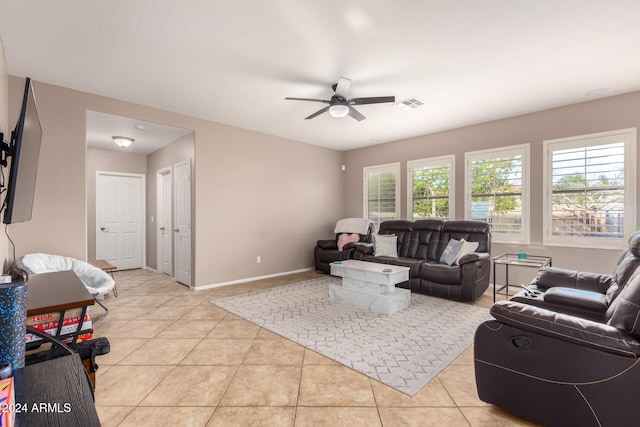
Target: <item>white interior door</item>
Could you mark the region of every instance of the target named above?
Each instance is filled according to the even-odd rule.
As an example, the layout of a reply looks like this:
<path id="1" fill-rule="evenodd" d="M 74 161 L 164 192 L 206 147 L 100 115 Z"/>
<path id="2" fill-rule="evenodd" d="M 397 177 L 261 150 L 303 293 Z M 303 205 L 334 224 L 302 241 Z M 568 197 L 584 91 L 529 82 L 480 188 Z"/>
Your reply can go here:
<path id="1" fill-rule="evenodd" d="M 175 190 L 175 227 L 174 231 L 175 259 L 175 280 L 182 283 L 190 286 L 192 278 L 191 275 L 191 164 L 189 160 L 174 164 Z"/>
<path id="2" fill-rule="evenodd" d="M 160 272 L 173 277 L 173 242 L 172 203 L 173 177 L 171 172 L 171 168 L 161 170 L 157 172 L 157 186 L 158 190 L 157 207 L 158 216 L 157 221 L 157 267 Z"/>
<path id="3" fill-rule="evenodd" d="M 106 260 L 120 269 L 131 269 L 144 267 L 144 175 L 97 172 L 96 187 L 96 258 Z"/>

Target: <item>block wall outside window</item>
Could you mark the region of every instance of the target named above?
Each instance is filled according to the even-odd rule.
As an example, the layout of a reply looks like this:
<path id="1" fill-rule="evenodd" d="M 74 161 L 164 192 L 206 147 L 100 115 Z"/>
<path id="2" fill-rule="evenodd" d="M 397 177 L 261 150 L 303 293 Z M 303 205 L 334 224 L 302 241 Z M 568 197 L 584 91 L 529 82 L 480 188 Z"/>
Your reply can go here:
<path id="1" fill-rule="evenodd" d="M 408 203 L 407 216 L 410 220 L 433 219 L 449 220 L 455 218 L 454 202 L 455 198 L 455 169 L 455 155 L 410 161 L 407 164 L 408 190 L 407 199 Z"/>
<path id="2" fill-rule="evenodd" d="M 491 225 L 493 241 L 501 243 L 513 243 L 528 244 L 530 232 L 529 227 L 529 144 L 520 145 L 465 153 L 465 219 L 470 220 L 485 221 Z"/>

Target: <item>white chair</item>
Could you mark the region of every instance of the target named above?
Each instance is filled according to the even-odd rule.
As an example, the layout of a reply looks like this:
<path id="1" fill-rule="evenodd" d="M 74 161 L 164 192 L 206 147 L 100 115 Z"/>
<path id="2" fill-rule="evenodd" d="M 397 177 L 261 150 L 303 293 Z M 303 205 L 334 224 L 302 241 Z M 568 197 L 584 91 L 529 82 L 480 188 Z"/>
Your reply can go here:
<path id="1" fill-rule="evenodd" d="M 25 255 L 15 262 L 17 266 L 25 271 L 29 274 L 37 274 L 50 272 L 71 270 L 75 272 L 78 277 L 100 306 L 105 310 L 105 314 L 97 320 L 102 320 L 108 313 L 108 308 L 101 302 L 106 294 L 113 290 L 115 286 L 115 280 L 108 274 L 99 268 L 95 267 L 88 263 L 77 259 L 63 256 L 39 253 Z"/>

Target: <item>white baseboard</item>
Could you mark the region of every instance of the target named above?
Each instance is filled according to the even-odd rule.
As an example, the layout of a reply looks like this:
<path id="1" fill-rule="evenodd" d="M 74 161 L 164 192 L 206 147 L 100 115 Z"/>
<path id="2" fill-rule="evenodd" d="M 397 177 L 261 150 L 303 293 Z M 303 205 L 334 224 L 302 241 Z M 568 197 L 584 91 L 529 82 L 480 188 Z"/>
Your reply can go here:
<path id="1" fill-rule="evenodd" d="M 297 273 L 306 272 L 314 269 L 311 267 L 302 269 L 284 272 L 277 273 L 268 275 L 245 278 L 236 280 L 205 285 L 192 287 L 191 289 L 196 291 L 215 288 L 225 286 L 243 283 L 259 280 L 282 276 Z"/>

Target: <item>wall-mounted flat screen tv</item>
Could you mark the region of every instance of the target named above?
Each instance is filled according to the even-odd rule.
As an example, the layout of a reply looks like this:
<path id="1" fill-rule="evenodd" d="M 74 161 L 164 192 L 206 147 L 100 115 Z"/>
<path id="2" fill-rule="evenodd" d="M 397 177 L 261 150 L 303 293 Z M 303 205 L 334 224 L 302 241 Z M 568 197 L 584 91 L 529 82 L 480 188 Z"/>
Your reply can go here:
<path id="1" fill-rule="evenodd" d="M 19 118 L 9 143 L 7 154 L 10 158 L 10 171 L 4 205 L 5 210 L 3 220 L 5 224 L 28 221 L 31 219 L 35 189 L 42 133 L 41 127 L 36 107 L 36 101 L 31 80 L 27 77 Z"/>

